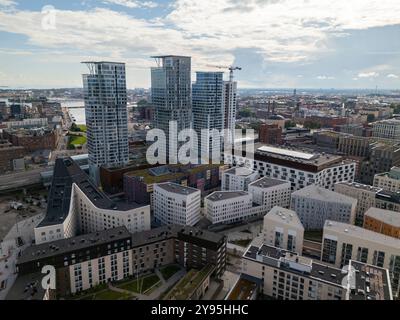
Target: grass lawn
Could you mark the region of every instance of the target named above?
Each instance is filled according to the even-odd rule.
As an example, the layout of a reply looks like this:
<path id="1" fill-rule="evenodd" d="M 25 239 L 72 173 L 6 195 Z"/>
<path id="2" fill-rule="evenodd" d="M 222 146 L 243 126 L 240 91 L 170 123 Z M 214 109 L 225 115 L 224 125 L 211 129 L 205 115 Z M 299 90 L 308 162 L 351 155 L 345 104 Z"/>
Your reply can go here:
<path id="1" fill-rule="evenodd" d="M 77 125 L 77 126 L 81 131 L 82 132 L 86 132 L 87 130 L 87 129 L 86 125 Z"/>
<path id="2" fill-rule="evenodd" d="M 175 265 L 170 265 L 172 266 L 167 266 L 161 269 L 160 270 L 161 273 L 164 279 L 167 280 L 173 276 L 176 272 L 177 273 L 180 269 L 181 268 Z"/>
<path id="3" fill-rule="evenodd" d="M 154 274 L 151 275 L 142 277 L 137 280 L 135 280 L 125 283 L 117 285 L 117 287 L 123 289 L 138 293 L 144 293 L 153 286 L 159 282 L 160 282 L 160 280 L 158 276 Z"/>
<path id="4" fill-rule="evenodd" d="M 132 298 L 132 296 L 126 293 L 121 293 L 109 290 L 104 290 L 106 291 L 103 291 L 94 295 L 94 300 L 127 300 L 131 298 Z"/>
<path id="5" fill-rule="evenodd" d="M 247 247 L 250 243 L 253 240 L 249 239 L 243 239 L 239 240 L 235 240 L 230 242 L 233 244 L 238 245 L 243 247 Z"/>
<path id="6" fill-rule="evenodd" d="M 75 148 L 75 146 L 80 145 L 84 145 L 86 143 L 87 139 L 85 136 L 75 135 L 69 135 L 69 147 L 71 148 Z"/>

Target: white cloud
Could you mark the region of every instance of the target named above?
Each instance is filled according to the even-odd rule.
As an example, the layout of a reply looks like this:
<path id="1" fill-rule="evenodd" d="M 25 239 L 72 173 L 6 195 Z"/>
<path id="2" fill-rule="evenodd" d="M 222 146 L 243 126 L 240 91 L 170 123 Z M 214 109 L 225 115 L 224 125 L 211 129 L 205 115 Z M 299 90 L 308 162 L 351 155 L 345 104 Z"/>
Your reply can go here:
<path id="1" fill-rule="evenodd" d="M 380 74 L 374 71 L 371 72 L 363 72 L 359 73 L 357 77 L 360 78 L 372 78 L 380 76 L 378 75 Z"/>
<path id="2" fill-rule="evenodd" d="M 318 80 L 332 80 L 336 78 L 332 76 L 321 75 L 316 77 Z"/>
<path id="3" fill-rule="evenodd" d="M 10 7 L 16 5 L 16 2 L 11 0 L 0 0 L 0 8 L 1 6 L 6 7 Z"/>
<path id="4" fill-rule="evenodd" d="M 124 6 L 130 8 L 143 8 L 141 7 L 150 8 L 154 8 L 158 6 L 158 4 L 152 1 L 143 1 L 125 0 L 103 0 L 103 3 L 115 4 L 117 5 Z"/>
<path id="5" fill-rule="evenodd" d="M 388 74 L 387 77 L 388 78 L 398 79 L 400 77 L 398 75 L 394 74 Z"/>

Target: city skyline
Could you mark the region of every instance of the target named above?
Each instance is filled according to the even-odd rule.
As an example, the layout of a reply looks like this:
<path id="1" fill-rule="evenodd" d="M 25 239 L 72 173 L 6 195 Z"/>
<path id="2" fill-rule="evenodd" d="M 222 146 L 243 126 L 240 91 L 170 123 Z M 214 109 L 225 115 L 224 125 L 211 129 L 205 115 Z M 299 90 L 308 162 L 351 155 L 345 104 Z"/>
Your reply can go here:
<path id="1" fill-rule="evenodd" d="M 125 62 L 127 66 L 127 88 L 150 87 L 149 69 L 155 65 L 150 56 L 161 54 L 185 55 L 193 57 L 192 79 L 195 71 L 218 71 L 212 65 L 237 65 L 243 68 L 236 80 L 240 88 L 366 88 L 397 89 L 400 84 L 400 44 L 396 40 L 400 33 L 400 19 L 396 14 L 400 6 L 396 1 L 345 1 L 337 1 L 333 4 L 322 1 L 268 1 L 254 0 L 243 3 L 231 0 L 210 1 L 141 1 L 117 0 L 97 1 L 93 0 L 64 2 L 55 0 L 50 2 L 40 1 L 35 2 L 2 0 L 0 4 L 0 32 L 3 41 L 0 47 L 0 87 L 22 88 L 45 88 L 80 87 L 80 76 L 85 67 L 78 65 L 81 60 L 108 60 Z"/>

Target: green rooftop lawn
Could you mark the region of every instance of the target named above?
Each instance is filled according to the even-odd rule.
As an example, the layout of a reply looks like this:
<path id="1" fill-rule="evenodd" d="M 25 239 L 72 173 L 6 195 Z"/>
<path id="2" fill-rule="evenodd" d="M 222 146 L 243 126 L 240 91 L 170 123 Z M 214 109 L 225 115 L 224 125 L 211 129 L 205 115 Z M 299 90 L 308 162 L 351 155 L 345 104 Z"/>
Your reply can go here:
<path id="1" fill-rule="evenodd" d="M 304 239 L 317 242 L 322 242 L 323 235 L 323 231 L 321 230 L 309 230 L 304 232 Z"/>
<path id="2" fill-rule="evenodd" d="M 94 295 L 94 300 L 127 300 L 133 298 L 133 296 L 129 294 L 126 293 L 122 293 L 109 290 L 104 290 L 106 291 L 103 291 Z"/>
<path id="3" fill-rule="evenodd" d="M 174 299 L 179 300 L 184 300 L 188 299 L 195 289 L 204 281 L 206 276 L 212 271 L 214 267 L 212 265 L 208 265 L 199 271 L 194 269 L 190 270 L 166 296 L 164 300 L 170 300 Z"/>
<path id="4" fill-rule="evenodd" d="M 167 266 L 161 269 L 160 270 L 161 273 L 164 279 L 167 280 L 173 276 L 176 273 L 180 270 L 180 267 L 175 265 L 170 265 L 172 266 Z"/>
<path id="5" fill-rule="evenodd" d="M 77 135 L 69 135 L 69 147 L 75 148 L 73 147 L 80 145 L 84 145 L 86 143 L 87 139 L 85 136 Z"/>
<path id="6" fill-rule="evenodd" d="M 155 274 L 150 275 L 142 277 L 136 280 L 131 281 L 123 283 L 117 285 L 117 287 L 122 289 L 138 293 L 144 293 L 159 282 L 161 282 L 160 281 L 159 277 Z"/>

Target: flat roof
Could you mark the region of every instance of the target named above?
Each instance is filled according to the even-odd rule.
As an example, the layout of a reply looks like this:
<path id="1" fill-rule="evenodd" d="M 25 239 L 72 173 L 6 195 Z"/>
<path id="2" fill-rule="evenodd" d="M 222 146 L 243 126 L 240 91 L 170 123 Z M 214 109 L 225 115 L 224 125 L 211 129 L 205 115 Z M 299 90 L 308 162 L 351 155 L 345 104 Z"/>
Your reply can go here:
<path id="1" fill-rule="evenodd" d="M 324 201 L 338 203 L 336 202 L 351 204 L 357 204 L 357 199 L 332 191 L 316 185 L 312 184 L 296 191 L 292 193 L 292 197 L 295 196 L 307 197 L 309 199 Z"/>
<path id="2" fill-rule="evenodd" d="M 248 192 L 242 191 L 216 191 L 205 198 L 207 199 L 216 202 L 243 196 L 248 196 L 249 194 Z"/>
<path id="3" fill-rule="evenodd" d="M 257 180 L 249 184 L 249 186 L 252 186 L 262 188 L 267 188 L 279 185 L 285 184 L 289 184 L 290 187 L 290 182 L 282 180 L 267 177 L 263 177 L 263 178 Z"/>
<path id="4" fill-rule="evenodd" d="M 350 264 L 356 271 L 355 275 L 356 279 L 355 284 L 355 288 L 350 291 L 349 300 L 393 300 L 390 281 L 389 277 L 388 270 L 386 269 L 352 260 L 351 259 Z"/>
<path id="5" fill-rule="evenodd" d="M 310 160 L 315 157 L 316 157 L 316 155 L 308 153 L 292 150 L 281 148 L 274 147 L 270 146 L 263 146 L 257 149 L 257 150 L 262 152 L 266 152 L 279 155 L 288 156 L 305 160 Z"/>
<path id="6" fill-rule="evenodd" d="M 80 63 L 85 64 L 120 64 L 125 65 L 125 63 L 124 62 L 120 62 L 104 61 L 83 61 Z"/>
<path id="7" fill-rule="evenodd" d="M 64 239 L 54 241 L 31 246 L 24 250 L 21 256 L 18 260 L 18 264 L 25 263 L 41 259 L 76 251 L 91 247 L 100 245 L 131 237 L 131 235 L 125 226 L 114 228 L 101 231 Z"/>
<path id="8" fill-rule="evenodd" d="M 182 185 L 170 182 L 165 183 L 157 184 L 158 187 L 168 192 L 173 193 L 185 195 L 187 195 L 195 193 L 200 193 L 200 190 L 191 187 L 183 186 Z"/>
<path id="9" fill-rule="evenodd" d="M 386 190 L 382 190 L 378 192 L 375 197 L 378 199 L 391 202 L 393 203 L 400 204 L 400 192 L 394 192 Z"/>
<path id="10" fill-rule="evenodd" d="M 356 182 L 339 182 L 334 185 L 342 185 L 352 187 L 358 189 L 372 192 L 376 193 L 382 190 L 382 188 L 376 187 L 369 185 L 363 184 Z"/>
<path id="11" fill-rule="evenodd" d="M 250 300 L 253 296 L 255 291 L 257 290 L 258 284 L 242 277 L 240 277 L 231 291 L 227 298 L 227 300 Z"/>
<path id="12" fill-rule="evenodd" d="M 394 211 L 382 209 L 374 207 L 371 207 L 366 211 L 364 215 L 367 216 L 371 217 L 389 225 L 394 226 L 400 228 L 400 213 Z"/>
<path id="13" fill-rule="evenodd" d="M 238 176 L 243 176 L 245 177 L 253 174 L 257 172 L 245 167 L 234 167 L 222 172 L 225 174 L 230 174 Z"/>
<path id="14" fill-rule="evenodd" d="M 362 241 L 369 241 L 379 243 L 385 246 L 389 246 L 398 250 L 400 247 L 400 239 L 395 238 L 360 227 L 353 225 L 348 224 L 330 220 L 326 220 L 323 229 L 324 231 L 323 236 L 329 235 L 330 230 L 333 234 L 337 233 L 354 237 Z"/>
<path id="15" fill-rule="evenodd" d="M 264 216 L 264 220 L 266 219 L 283 223 L 285 223 L 301 228 L 305 229 L 304 228 L 296 212 L 292 210 L 277 206 L 275 206 Z"/>

